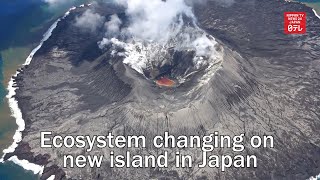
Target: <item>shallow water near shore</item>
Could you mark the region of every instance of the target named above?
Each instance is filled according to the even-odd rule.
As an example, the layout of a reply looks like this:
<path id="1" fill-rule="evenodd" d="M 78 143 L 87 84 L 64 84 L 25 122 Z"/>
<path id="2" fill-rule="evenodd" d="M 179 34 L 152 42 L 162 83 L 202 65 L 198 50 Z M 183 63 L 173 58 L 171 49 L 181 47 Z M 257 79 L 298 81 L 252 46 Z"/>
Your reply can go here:
<path id="1" fill-rule="evenodd" d="M 8 161 L 10 162 L 0 163 L 0 174 L 1 180 L 35 180 L 39 178 L 38 175 L 34 175 L 31 171 L 27 171 L 25 170 L 21 167 L 17 165 L 12 162 Z"/>
<path id="2" fill-rule="evenodd" d="M 295 1 L 303 3 L 312 8 L 316 10 L 316 13 L 317 11 L 319 15 L 320 11 L 320 2 L 317 0 L 297 0 Z"/>
<path id="3" fill-rule="evenodd" d="M 4 28 L 0 29 L 0 90 L 0 156 L 2 156 L 2 151 L 12 144 L 13 140 L 13 136 L 17 128 L 17 125 L 14 118 L 11 116 L 11 112 L 5 97 L 8 92 L 7 89 L 8 83 L 11 77 L 16 71 L 22 65 L 33 48 L 39 44 L 45 31 L 49 28 L 56 19 L 64 14 L 73 5 L 77 6 L 87 1 L 85 0 L 80 0 L 57 7 L 52 8 L 41 0 L 30 1 L 18 0 L 13 2 L 10 0 L 5 0 L 0 8 L 0 19 Z M 39 179 L 39 176 L 34 174 L 32 171 L 28 171 L 10 161 L 8 162 L 0 163 L 0 180 L 32 180 Z"/>

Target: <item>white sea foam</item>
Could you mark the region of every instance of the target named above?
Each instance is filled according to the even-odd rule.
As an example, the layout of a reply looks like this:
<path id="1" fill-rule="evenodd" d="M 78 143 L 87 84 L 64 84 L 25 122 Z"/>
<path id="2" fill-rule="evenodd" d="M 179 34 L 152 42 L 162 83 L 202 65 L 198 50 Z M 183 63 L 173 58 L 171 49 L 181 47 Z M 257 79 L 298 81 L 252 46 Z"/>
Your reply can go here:
<path id="1" fill-rule="evenodd" d="M 11 161 L 27 170 L 33 171 L 35 175 L 36 174 L 42 174 L 44 167 L 42 166 L 37 165 L 29 162 L 26 160 L 21 160 L 16 157 L 18 156 L 13 156 L 8 159 L 10 161 Z"/>
<path id="2" fill-rule="evenodd" d="M 47 180 L 54 180 L 55 179 L 55 175 L 51 175 Z"/>
<path id="3" fill-rule="evenodd" d="M 320 15 L 318 14 L 317 13 L 315 9 L 312 9 L 315 15 L 320 19 Z"/>
<path id="4" fill-rule="evenodd" d="M 25 127 L 25 123 L 22 117 L 22 114 L 20 108 L 19 110 L 18 102 L 15 98 L 16 92 L 17 87 L 15 87 L 14 77 L 15 77 L 19 74 L 19 70 L 16 73 L 11 79 L 8 84 L 8 89 L 7 87 L 8 93 L 6 97 L 7 99 L 8 97 L 8 102 L 12 115 L 16 120 L 16 124 L 18 125 L 18 128 L 15 133 L 13 137 L 14 142 L 7 149 L 3 150 L 3 155 L 1 159 L 0 158 L 0 163 L 4 163 L 4 157 L 7 153 L 11 153 L 15 151 L 15 149 L 18 145 L 18 144 L 22 139 L 22 131 L 24 131 Z M 16 157 L 17 156 L 12 156 L 7 160 L 11 161 L 27 170 L 33 171 L 35 175 L 36 174 L 42 174 L 44 167 L 36 164 L 31 163 L 26 160 L 21 160 Z M 35 53 L 40 49 L 43 44 L 52 34 L 52 32 L 56 27 L 59 21 L 61 21 L 61 17 L 56 21 L 55 21 L 43 36 L 43 38 L 38 46 L 32 50 L 30 54 L 27 58 L 23 66 L 28 65 L 29 65 Z M 62 18 L 62 19 L 69 15 L 71 11 L 75 9 L 75 7 L 71 7 L 65 14 Z"/>
<path id="5" fill-rule="evenodd" d="M 319 180 L 320 178 L 320 173 L 318 176 L 309 178 L 308 180 Z"/>
<path id="6" fill-rule="evenodd" d="M 8 90 L 8 93 L 6 97 L 8 98 L 8 103 L 10 107 L 12 115 L 16 120 L 18 127 L 13 137 L 14 141 L 13 144 L 3 151 L 4 154 L 0 161 L 1 163 L 3 160 L 3 158 L 5 154 L 14 152 L 15 148 L 18 146 L 18 142 L 22 141 L 22 136 L 21 132 L 25 129 L 25 123 L 22 117 L 22 114 L 20 109 L 19 109 L 17 100 L 13 97 L 16 95 L 16 91 L 17 87 L 13 87 L 17 84 L 14 83 L 14 79 L 13 77 L 15 77 L 19 74 L 18 70 L 15 75 L 14 75 L 9 82 L 7 90 Z M 23 65 L 29 65 L 35 53 L 40 49 L 43 44 L 43 42 L 47 40 L 50 37 L 53 30 L 57 25 L 57 24 L 60 20 L 59 18 L 49 29 L 44 35 L 43 38 L 38 46 L 34 49 L 33 49 Z"/>

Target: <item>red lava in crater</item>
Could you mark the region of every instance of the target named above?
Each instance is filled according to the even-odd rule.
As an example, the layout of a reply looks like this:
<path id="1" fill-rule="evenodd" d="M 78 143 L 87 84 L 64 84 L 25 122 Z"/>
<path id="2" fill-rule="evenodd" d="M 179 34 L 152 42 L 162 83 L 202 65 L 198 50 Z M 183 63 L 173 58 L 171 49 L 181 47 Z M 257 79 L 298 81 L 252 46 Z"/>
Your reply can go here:
<path id="1" fill-rule="evenodd" d="M 175 85 L 175 81 L 174 81 L 170 79 L 165 77 L 161 77 L 160 79 L 156 80 L 156 84 L 159 86 L 171 87 Z"/>

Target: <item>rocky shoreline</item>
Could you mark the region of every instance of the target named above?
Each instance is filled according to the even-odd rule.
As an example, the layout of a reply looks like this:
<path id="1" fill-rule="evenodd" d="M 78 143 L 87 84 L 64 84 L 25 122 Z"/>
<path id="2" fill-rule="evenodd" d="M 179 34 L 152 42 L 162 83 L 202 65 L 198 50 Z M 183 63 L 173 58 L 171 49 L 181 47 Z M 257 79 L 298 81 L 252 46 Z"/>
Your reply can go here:
<path id="1" fill-rule="evenodd" d="M 22 138 L 14 152 L 7 153 L 3 160 L 16 156 L 44 167 L 41 179 L 46 179 L 53 175 L 58 179 L 85 177 L 89 179 L 122 179 L 126 178 L 137 179 L 159 178 L 178 179 L 306 179 L 320 173 L 320 118 L 319 110 L 320 95 L 317 90 L 320 85 L 319 73 L 320 61 L 319 45 L 320 39 L 320 22 L 311 9 L 301 4 L 282 1 L 258 1 L 260 0 L 236 1 L 231 6 L 215 1 L 210 1 L 205 4 L 194 4 L 194 10 L 200 27 L 217 39 L 224 48 L 224 61 L 222 67 L 206 86 L 197 93 L 203 98 L 200 102 L 195 100 L 190 103 L 194 107 L 178 106 L 170 107 L 165 100 L 156 101 L 162 98 L 161 93 L 171 93 L 140 80 L 138 84 L 134 79 L 141 78 L 121 63 L 111 61 L 107 53 L 100 51 L 96 43 L 100 40 L 102 35 L 83 32 L 72 26 L 75 17 L 83 12 L 88 7 L 78 8 L 57 24 L 50 37 L 33 56 L 33 60 L 19 72 L 14 80 L 16 84 L 16 98 L 26 125 Z M 168 128 L 175 134 L 210 132 L 215 129 L 228 134 L 243 132 L 247 134 L 273 134 L 276 138 L 276 150 L 250 151 L 260 156 L 258 169 L 232 169 L 222 174 L 213 169 L 193 169 L 193 174 L 172 168 L 166 170 L 152 171 L 145 169 L 114 170 L 107 167 L 103 169 L 69 169 L 61 167 L 61 154 L 68 153 L 80 154 L 76 149 L 49 150 L 40 148 L 39 141 L 40 131 L 50 130 L 58 134 L 103 134 L 111 130 L 120 134 L 142 132 L 146 135 L 160 134 Z M 308 30 L 306 35 L 296 36 L 283 35 L 283 11 L 306 11 L 308 16 L 307 22 Z M 106 17 L 122 11 L 112 8 L 102 7 L 95 10 Z M 169 107 L 159 110 L 151 102 L 143 102 L 150 98 L 157 102 L 156 106 L 161 105 Z M 132 96 L 139 91 L 148 93 L 149 97 Z M 143 91 L 137 87 L 139 83 L 145 84 Z M 190 118 L 183 115 L 185 111 L 190 112 Z M 169 118 L 170 126 L 165 125 Z M 99 153 L 108 154 L 108 150 Z M 163 125 L 158 124 L 159 118 Z M 179 100 L 178 104 L 185 104 Z"/>
<path id="2" fill-rule="evenodd" d="M 9 92 L 7 96 L 13 116 L 16 118 L 16 122 L 18 126 L 18 128 L 13 138 L 14 140 L 13 144 L 9 147 L 3 151 L 4 154 L 0 161 L 1 162 L 8 161 L 12 161 L 17 164 L 28 170 L 32 171 L 36 174 L 40 174 L 42 176 L 41 179 L 47 179 L 51 176 L 47 176 L 46 174 L 49 170 L 51 174 L 56 174 L 56 178 L 61 178 L 65 176 L 64 172 L 56 166 L 48 167 L 43 167 L 48 164 L 48 160 L 51 156 L 47 154 L 43 155 L 35 155 L 31 152 L 31 148 L 29 147 L 28 143 L 20 142 L 24 135 L 26 124 L 22 117 L 23 116 L 21 111 L 18 107 L 18 101 L 16 95 L 16 90 L 20 87 L 16 84 L 19 79 L 17 79 L 19 74 L 24 72 L 22 71 L 28 67 L 34 55 L 42 46 L 45 41 L 50 38 L 52 32 L 60 21 L 62 19 L 69 15 L 70 12 L 75 9 L 74 7 L 68 10 L 60 20 L 60 18 L 54 22 L 43 36 L 43 38 L 38 46 L 34 49 L 32 51 L 26 60 L 21 69 L 18 69 L 16 73 L 11 79 L 8 86 L 8 90 Z M 84 8 L 84 5 L 79 6 Z M 15 155 L 18 154 L 18 157 Z"/>

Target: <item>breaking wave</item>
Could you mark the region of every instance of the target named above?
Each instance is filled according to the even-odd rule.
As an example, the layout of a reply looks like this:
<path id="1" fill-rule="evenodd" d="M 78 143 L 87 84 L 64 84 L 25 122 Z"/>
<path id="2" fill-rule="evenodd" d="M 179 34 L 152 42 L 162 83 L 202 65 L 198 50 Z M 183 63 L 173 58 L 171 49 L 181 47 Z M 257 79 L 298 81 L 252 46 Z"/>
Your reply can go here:
<path id="1" fill-rule="evenodd" d="M 3 163 L 5 155 L 9 153 L 13 153 L 17 147 L 19 142 L 21 142 L 22 138 L 22 133 L 25 129 L 25 121 L 23 120 L 21 110 L 19 109 L 18 102 L 15 98 L 16 92 L 17 87 L 14 79 L 20 72 L 16 70 L 16 74 L 12 76 L 8 84 L 8 89 L 7 87 L 8 93 L 6 97 L 7 99 L 8 97 L 8 102 L 12 115 L 16 120 L 16 124 L 18 125 L 18 128 L 15 133 L 13 137 L 13 142 L 8 148 L 3 150 L 3 155 L 1 159 L 0 158 L 0 163 Z M 49 39 L 49 38 L 52 34 L 53 31 L 56 27 L 59 21 L 60 21 L 69 15 L 71 11 L 75 9 L 75 7 L 71 7 L 65 14 L 62 18 L 60 18 L 54 22 L 43 36 L 43 38 L 38 46 L 32 50 L 30 54 L 27 58 L 23 66 L 28 65 L 29 65 L 32 60 L 32 59 L 35 54 L 42 46 L 45 41 Z M 44 169 L 44 166 L 42 166 L 28 162 L 27 160 L 21 160 L 16 156 L 12 156 L 7 160 L 11 161 L 27 170 L 33 171 L 34 174 L 39 174 L 41 175 Z"/>

